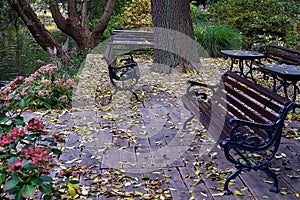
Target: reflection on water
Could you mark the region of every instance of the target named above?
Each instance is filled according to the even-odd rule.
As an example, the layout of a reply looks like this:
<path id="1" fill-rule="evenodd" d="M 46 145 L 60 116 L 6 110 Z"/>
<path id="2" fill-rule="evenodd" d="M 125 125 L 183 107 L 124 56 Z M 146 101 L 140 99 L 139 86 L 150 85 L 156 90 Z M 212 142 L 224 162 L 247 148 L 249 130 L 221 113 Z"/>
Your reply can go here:
<path id="1" fill-rule="evenodd" d="M 48 62 L 49 60 L 48 56 L 38 44 L 36 44 L 32 36 L 26 32 L 21 33 L 21 31 L 17 31 L 20 33 L 10 32 L 0 33 L 0 56 L 1 60 L 0 67 L 0 85 L 2 85 L 6 82 L 12 80 L 17 76 L 23 75 L 24 76 L 28 76 L 36 70 L 43 64 Z"/>
<path id="2" fill-rule="evenodd" d="M 34 72 L 41 66 L 50 62 L 50 59 L 45 51 L 36 43 L 34 39 L 29 32 L 26 27 L 19 26 L 19 31 L 14 30 L 8 30 L 0 31 L 0 61 L 1 59 L 0 68 L 0 86 L 12 80 L 17 76 L 27 76 Z M 63 44 L 66 40 L 67 36 L 58 30 L 55 24 L 46 24 L 45 26 L 53 35 L 59 42 Z M 74 43 L 71 39 L 70 46 L 75 46 L 75 41 Z"/>

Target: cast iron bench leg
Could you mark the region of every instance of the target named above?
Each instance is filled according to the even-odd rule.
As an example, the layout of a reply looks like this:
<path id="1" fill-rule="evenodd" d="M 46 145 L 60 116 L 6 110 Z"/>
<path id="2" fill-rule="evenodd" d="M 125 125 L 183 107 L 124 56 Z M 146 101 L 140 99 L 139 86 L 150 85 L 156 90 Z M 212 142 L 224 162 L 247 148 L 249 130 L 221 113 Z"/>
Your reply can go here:
<path id="1" fill-rule="evenodd" d="M 264 166 L 262 169 L 267 175 L 268 177 L 272 178 L 274 182 L 273 185 L 269 190 L 271 192 L 278 193 L 280 191 L 278 187 L 278 180 L 276 174 L 271 170 L 270 170 L 268 166 Z"/>
<path id="2" fill-rule="evenodd" d="M 233 194 L 231 190 L 230 191 L 228 186 L 230 181 L 231 180 L 237 177 L 238 175 L 242 170 L 242 168 L 239 168 L 237 169 L 227 177 L 226 182 L 225 180 L 224 188 L 223 192 L 227 195 Z"/>

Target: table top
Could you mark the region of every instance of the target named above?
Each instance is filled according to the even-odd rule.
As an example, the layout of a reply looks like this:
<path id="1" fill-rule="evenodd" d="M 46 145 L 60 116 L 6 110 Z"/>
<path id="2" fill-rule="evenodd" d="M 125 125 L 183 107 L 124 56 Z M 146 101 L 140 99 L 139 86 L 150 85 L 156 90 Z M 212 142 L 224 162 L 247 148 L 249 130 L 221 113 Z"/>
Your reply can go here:
<path id="1" fill-rule="evenodd" d="M 224 55 L 229 57 L 243 59 L 257 59 L 264 58 L 265 56 L 264 54 L 254 51 L 238 50 L 223 50 L 219 51 Z"/>
<path id="2" fill-rule="evenodd" d="M 300 81 L 300 66 L 293 65 L 277 64 L 269 64 L 267 65 L 261 65 L 259 66 L 260 70 L 265 72 L 280 76 L 282 78 L 286 80 L 295 81 Z"/>

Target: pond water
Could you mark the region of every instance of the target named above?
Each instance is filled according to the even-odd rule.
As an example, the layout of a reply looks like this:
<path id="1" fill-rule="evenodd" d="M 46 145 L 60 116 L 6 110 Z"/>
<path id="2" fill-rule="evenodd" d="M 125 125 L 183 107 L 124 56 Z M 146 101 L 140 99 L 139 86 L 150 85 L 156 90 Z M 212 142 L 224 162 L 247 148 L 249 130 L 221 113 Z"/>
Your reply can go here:
<path id="1" fill-rule="evenodd" d="M 4 31 L 0 32 L 0 61 L 1 59 L 0 68 L 0 86 L 12 80 L 17 76 L 27 76 L 34 72 L 41 66 L 50 62 L 50 60 L 46 53 L 35 41 L 28 31 L 24 28 L 23 30 L 15 31 L 17 30 Z M 52 32 L 63 41 L 63 37 L 61 32 L 57 31 Z"/>

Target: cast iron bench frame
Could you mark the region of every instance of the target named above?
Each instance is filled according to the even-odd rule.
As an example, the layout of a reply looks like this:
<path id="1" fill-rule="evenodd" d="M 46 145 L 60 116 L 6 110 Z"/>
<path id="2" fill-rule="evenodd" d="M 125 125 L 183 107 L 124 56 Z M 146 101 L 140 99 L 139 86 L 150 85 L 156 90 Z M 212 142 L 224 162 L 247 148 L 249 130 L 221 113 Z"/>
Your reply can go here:
<path id="1" fill-rule="evenodd" d="M 286 98 L 268 90 L 257 84 L 233 72 L 229 71 L 223 74 L 219 85 L 212 86 L 194 81 L 188 81 L 189 85 L 187 92 L 182 98 L 184 107 L 191 112 L 191 117 L 184 123 L 183 128 L 186 130 L 189 121 L 195 118 L 200 122 L 219 143 L 225 154 L 226 159 L 235 165 L 236 170 L 227 177 L 224 186 L 224 190 L 225 194 L 232 194 L 228 187 L 230 180 L 234 178 L 243 171 L 257 170 L 259 169 L 265 172 L 268 176 L 274 180 L 274 184 L 270 190 L 272 192 L 279 192 L 278 184 L 278 180 L 275 173 L 270 168 L 271 164 L 270 162 L 275 155 L 279 147 L 285 119 L 290 110 L 294 107 L 295 103 Z M 249 153 L 258 153 L 267 151 L 271 151 L 269 155 L 265 156 L 262 160 L 254 162 L 248 157 Z M 224 122 L 220 121 L 220 116 L 223 116 Z M 200 90 L 201 88 L 206 90 L 204 92 Z M 210 96 L 207 90 L 211 90 Z M 193 89 L 198 86 L 198 90 Z"/>
<path id="2" fill-rule="evenodd" d="M 108 68 L 110 80 L 114 88 L 110 96 L 110 101 L 112 101 L 112 97 L 119 91 L 128 91 L 132 93 L 135 97 L 137 101 L 138 99 L 138 95 L 133 91 L 133 87 L 137 84 L 140 77 L 140 75 L 137 62 L 135 61 L 134 60 L 131 52 L 119 56 L 122 56 L 122 59 L 119 61 L 124 64 L 120 66 L 116 66 L 116 60 L 112 63 L 108 65 Z M 130 84 L 126 84 L 127 81 L 130 80 L 133 82 Z"/>
<path id="3" fill-rule="evenodd" d="M 130 30 L 112 30 L 111 35 L 108 46 L 106 50 L 106 60 L 108 64 L 108 68 L 109 72 L 110 80 L 114 88 L 114 89 L 110 97 L 110 101 L 112 100 L 112 96 L 119 91 L 124 90 L 130 91 L 135 97 L 138 101 L 138 96 L 133 90 L 133 86 L 137 84 L 140 77 L 138 66 L 137 62 L 133 59 L 133 52 L 139 50 L 146 48 L 150 48 L 154 47 L 154 34 L 152 31 Z M 116 66 L 116 61 L 119 56 L 123 56 L 125 55 L 129 55 L 129 57 L 124 59 L 125 60 L 125 64 L 121 66 Z M 128 86 L 124 83 L 128 80 L 134 80 L 134 84 Z M 115 82 L 120 82 L 122 83 L 118 84 Z"/>

